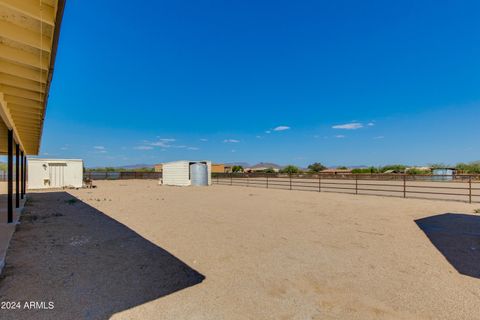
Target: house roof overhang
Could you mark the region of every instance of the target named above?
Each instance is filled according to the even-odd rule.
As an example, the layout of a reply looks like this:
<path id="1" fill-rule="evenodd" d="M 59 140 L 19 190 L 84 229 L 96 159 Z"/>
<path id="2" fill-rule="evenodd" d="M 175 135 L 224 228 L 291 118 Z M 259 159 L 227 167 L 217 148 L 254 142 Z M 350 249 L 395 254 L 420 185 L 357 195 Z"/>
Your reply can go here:
<path id="1" fill-rule="evenodd" d="M 1 136 L 6 135 L 7 129 L 13 131 L 14 138 L 24 152 L 29 155 L 37 155 L 39 152 L 48 97 L 53 74 L 62 18 L 65 4 L 65 0 L 0 0 L 0 116 L 3 121 L 0 130 L 0 141 L 7 141 Z M 6 154 L 6 144 L 2 143 L 0 147 L 0 154 Z"/>

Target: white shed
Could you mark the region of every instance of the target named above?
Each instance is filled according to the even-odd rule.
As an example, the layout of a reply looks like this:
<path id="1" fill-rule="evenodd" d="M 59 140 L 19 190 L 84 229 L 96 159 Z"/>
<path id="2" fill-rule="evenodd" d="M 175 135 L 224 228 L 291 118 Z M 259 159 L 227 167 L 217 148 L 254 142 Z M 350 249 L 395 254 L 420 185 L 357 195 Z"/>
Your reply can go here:
<path id="1" fill-rule="evenodd" d="M 51 159 L 29 158 L 27 162 L 27 167 L 28 171 L 27 173 L 28 189 L 35 189 L 58 188 L 67 187 L 72 187 L 79 188 L 83 186 L 83 160 L 77 159 Z"/>
<path id="2" fill-rule="evenodd" d="M 167 185 L 179 186 L 202 185 L 211 185 L 211 161 L 204 161 L 206 160 L 196 161 L 182 160 L 180 161 L 169 162 L 163 164 L 162 179 L 162 184 Z M 202 166 L 206 167 L 206 172 L 196 170 L 198 166 Z M 199 181 L 204 179 L 205 183 L 195 183 Z"/>

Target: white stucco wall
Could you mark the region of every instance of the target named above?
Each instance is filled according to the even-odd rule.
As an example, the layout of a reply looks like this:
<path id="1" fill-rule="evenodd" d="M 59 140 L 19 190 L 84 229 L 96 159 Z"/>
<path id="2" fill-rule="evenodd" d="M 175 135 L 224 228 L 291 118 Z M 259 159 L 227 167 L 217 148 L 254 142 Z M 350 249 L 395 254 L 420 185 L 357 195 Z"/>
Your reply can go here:
<path id="1" fill-rule="evenodd" d="M 72 187 L 79 188 L 83 186 L 83 161 L 79 159 L 27 159 L 28 181 L 27 187 L 30 189 L 40 189 L 53 188 Z"/>
<path id="2" fill-rule="evenodd" d="M 211 161 L 198 161 L 180 160 L 182 161 L 177 161 L 165 163 L 163 165 L 162 180 L 162 184 L 166 185 L 181 186 L 190 186 L 191 184 L 189 175 L 190 167 L 190 163 L 201 162 L 206 163 L 208 168 L 208 184 L 211 185 Z"/>

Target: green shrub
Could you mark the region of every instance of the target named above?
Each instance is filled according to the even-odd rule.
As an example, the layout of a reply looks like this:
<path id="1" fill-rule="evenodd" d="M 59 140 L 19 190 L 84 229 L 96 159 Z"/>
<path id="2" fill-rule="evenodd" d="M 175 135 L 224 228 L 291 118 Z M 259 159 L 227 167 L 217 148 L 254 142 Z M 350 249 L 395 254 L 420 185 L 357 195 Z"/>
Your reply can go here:
<path id="1" fill-rule="evenodd" d="M 72 198 L 73 199 L 69 199 L 65 201 L 67 204 L 72 205 L 76 203 L 77 201 L 78 203 L 78 199 Z"/>
<path id="2" fill-rule="evenodd" d="M 432 172 L 429 170 L 423 170 L 415 168 L 411 168 L 406 171 L 407 174 L 417 175 L 422 174 L 429 174 Z"/>
<path id="3" fill-rule="evenodd" d="M 293 165 L 288 165 L 280 171 L 281 173 L 292 174 L 296 174 L 300 172 L 300 169 L 297 167 Z"/>
<path id="4" fill-rule="evenodd" d="M 312 172 L 316 173 L 321 172 L 321 171 L 326 169 L 326 167 L 320 163 L 316 162 L 314 163 L 309 165 L 308 168 L 309 171 Z"/>
<path id="5" fill-rule="evenodd" d="M 473 161 L 475 162 L 465 163 L 460 163 L 456 165 L 456 169 L 462 172 L 462 173 L 473 174 L 479 174 L 480 172 L 480 161 Z"/>
<path id="6" fill-rule="evenodd" d="M 242 166 L 238 165 L 234 165 L 232 168 L 232 172 L 235 173 L 239 173 L 244 171 L 244 168 Z"/>
<path id="7" fill-rule="evenodd" d="M 357 174 L 367 174 L 378 173 L 380 172 L 378 168 L 372 166 L 368 168 L 356 168 L 352 170 L 352 173 Z"/>

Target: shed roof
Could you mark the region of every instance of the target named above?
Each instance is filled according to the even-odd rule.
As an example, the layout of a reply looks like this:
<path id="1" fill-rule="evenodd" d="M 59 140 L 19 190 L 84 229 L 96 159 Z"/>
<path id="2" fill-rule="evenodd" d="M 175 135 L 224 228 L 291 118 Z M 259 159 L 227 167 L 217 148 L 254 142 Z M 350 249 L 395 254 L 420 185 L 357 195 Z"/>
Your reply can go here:
<path id="1" fill-rule="evenodd" d="M 163 165 L 176 163 L 185 162 L 212 162 L 209 160 L 176 160 L 178 161 L 165 162 L 161 164 Z"/>
<path id="2" fill-rule="evenodd" d="M 41 162 L 50 161 L 74 161 L 83 162 L 83 160 L 81 159 L 61 159 L 43 158 L 29 158 L 28 160 L 29 162 L 36 161 L 43 161 Z"/>

